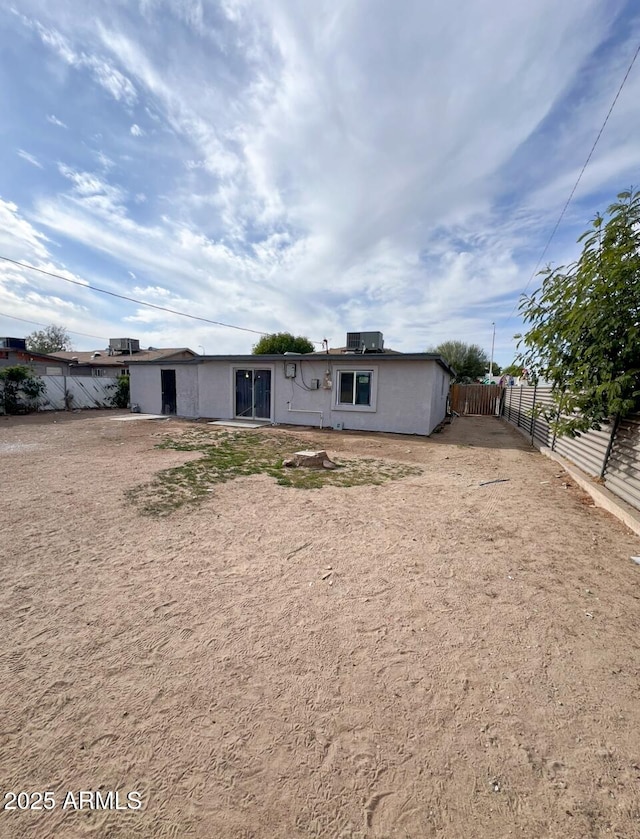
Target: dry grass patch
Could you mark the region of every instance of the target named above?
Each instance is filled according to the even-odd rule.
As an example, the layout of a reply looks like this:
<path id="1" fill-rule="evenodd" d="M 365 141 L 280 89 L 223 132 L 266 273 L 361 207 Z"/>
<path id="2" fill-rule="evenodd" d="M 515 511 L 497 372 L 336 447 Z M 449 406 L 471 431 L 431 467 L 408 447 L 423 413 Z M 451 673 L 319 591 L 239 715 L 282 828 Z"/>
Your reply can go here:
<path id="1" fill-rule="evenodd" d="M 294 451 L 309 447 L 306 440 L 286 434 L 246 431 L 214 431 L 192 429 L 178 438 L 169 437 L 155 448 L 189 452 L 200 451 L 203 457 L 159 472 L 153 480 L 127 491 L 127 497 L 136 504 L 142 514 L 156 516 L 168 515 L 184 505 L 199 503 L 214 491 L 215 485 L 240 477 L 258 474 L 266 474 L 274 478 L 279 485 L 302 489 L 318 489 L 328 485 L 346 487 L 368 484 L 379 484 L 423 473 L 419 467 L 403 463 L 369 458 L 335 460 L 337 468 L 333 470 L 283 467 L 283 460 Z"/>

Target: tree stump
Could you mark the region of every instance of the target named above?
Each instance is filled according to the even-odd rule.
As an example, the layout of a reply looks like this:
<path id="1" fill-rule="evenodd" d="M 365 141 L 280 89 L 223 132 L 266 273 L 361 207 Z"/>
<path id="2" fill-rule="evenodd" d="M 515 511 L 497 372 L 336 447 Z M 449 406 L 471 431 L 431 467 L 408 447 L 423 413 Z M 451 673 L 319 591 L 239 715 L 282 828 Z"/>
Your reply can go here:
<path id="1" fill-rule="evenodd" d="M 325 450 L 313 451 L 297 451 L 292 457 L 283 461 L 283 466 L 291 468 L 299 467 L 316 468 L 322 468 L 331 469 L 336 468 L 336 464 L 331 460 Z"/>

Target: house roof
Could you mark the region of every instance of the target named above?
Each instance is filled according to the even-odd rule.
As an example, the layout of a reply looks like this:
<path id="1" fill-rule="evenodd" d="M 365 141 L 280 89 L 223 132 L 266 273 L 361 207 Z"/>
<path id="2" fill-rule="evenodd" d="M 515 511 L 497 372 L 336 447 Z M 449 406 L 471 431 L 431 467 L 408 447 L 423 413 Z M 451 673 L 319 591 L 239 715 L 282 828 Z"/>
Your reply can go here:
<path id="1" fill-rule="evenodd" d="M 0 347 L 0 353 L 18 355 L 21 360 L 26 360 L 47 363 L 63 362 L 65 360 L 51 354 L 47 354 L 13 347 Z"/>
<path id="2" fill-rule="evenodd" d="M 253 366 L 261 362 L 270 363 L 288 361 L 321 361 L 329 359 L 331 363 L 355 362 L 368 364 L 389 363 L 404 361 L 433 361 L 454 377 L 455 372 L 440 355 L 433 353 L 407 353 L 393 352 L 371 353 L 346 353 L 338 355 L 324 352 L 315 352 L 303 354 L 296 353 L 255 355 L 197 355 L 193 358 L 171 361 L 172 365 L 191 364 L 200 364 L 208 362 L 222 362 L 238 364 L 245 364 Z M 161 363 L 160 359 L 144 359 L 150 363 Z"/>
<path id="3" fill-rule="evenodd" d="M 55 353 L 49 356 L 69 362 L 73 359 L 79 364 L 89 364 L 97 367 L 110 366 L 121 366 L 146 361 L 166 360 L 183 353 L 190 353 L 194 358 L 197 354 L 189 348 L 184 347 L 180 348 L 168 348 L 148 350 L 140 350 L 131 354 L 127 353 L 121 353 L 109 355 L 108 350 L 82 351 L 68 351 Z M 96 351 L 99 355 L 95 356 Z"/>

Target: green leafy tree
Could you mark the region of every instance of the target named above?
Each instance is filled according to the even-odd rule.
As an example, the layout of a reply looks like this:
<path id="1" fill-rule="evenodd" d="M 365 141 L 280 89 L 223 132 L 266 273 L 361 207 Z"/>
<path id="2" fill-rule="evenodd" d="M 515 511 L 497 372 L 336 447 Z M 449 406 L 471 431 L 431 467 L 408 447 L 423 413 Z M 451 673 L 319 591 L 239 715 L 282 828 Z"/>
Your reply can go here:
<path id="1" fill-rule="evenodd" d="M 640 192 L 631 190 L 620 193 L 607 210 L 607 218 L 597 215 L 590 228 L 577 240 L 583 243 L 582 253 L 575 263 L 541 272 L 544 277 L 542 286 L 529 297 L 523 297 L 520 308 L 528 328 L 520 358 L 524 367 L 551 384 L 555 408 L 554 426 L 557 433 L 572 436 L 593 428 L 599 428 L 602 422 L 637 410 L 640 403 Z"/>
<path id="2" fill-rule="evenodd" d="M 483 376 L 489 367 L 489 359 L 484 350 L 478 345 L 456 341 L 446 341 L 428 351 L 441 355 L 444 359 L 454 370 L 456 374 L 455 382 L 471 382 Z"/>
<path id="3" fill-rule="evenodd" d="M 30 334 L 25 338 L 28 351 L 43 353 L 52 353 L 72 350 L 72 346 L 70 337 L 65 327 L 52 324 L 43 329 Z"/>
<path id="4" fill-rule="evenodd" d="M 19 414 L 28 413 L 36 409 L 39 397 L 44 393 L 45 385 L 41 378 L 36 376 L 30 367 L 19 365 L 0 369 L 0 404 L 6 414 Z"/>
<path id="5" fill-rule="evenodd" d="M 494 360 L 492 366 L 490 360 L 485 366 L 484 373 L 489 375 L 491 366 L 492 368 L 492 372 L 494 376 L 500 376 L 502 372 L 502 368 Z"/>
<path id="6" fill-rule="evenodd" d="M 502 371 L 502 375 L 514 377 L 521 377 L 523 370 L 523 364 L 518 364 L 515 360 L 514 362 L 506 367 Z"/>
<path id="7" fill-rule="evenodd" d="M 282 332 L 263 336 L 253 347 L 252 353 L 257 355 L 274 354 L 284 354 L 285 352 L 308 353 L 314 351 L 314 345 L 308 338 L 301 336 L 294 336 L 292 333 Z"/>

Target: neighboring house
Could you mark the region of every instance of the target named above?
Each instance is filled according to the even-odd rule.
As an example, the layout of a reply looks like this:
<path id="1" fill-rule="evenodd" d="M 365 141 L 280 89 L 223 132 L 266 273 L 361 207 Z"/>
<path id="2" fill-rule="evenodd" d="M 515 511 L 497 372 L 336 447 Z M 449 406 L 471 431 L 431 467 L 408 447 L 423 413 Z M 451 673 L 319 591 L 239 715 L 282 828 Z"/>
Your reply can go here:
<path id="1" fill-rule="evenodd" d="M 445 419 L 450 383 L 454 373 L 440 355 L 426 353 L 388 353 L 381 351 L 337 355 L 329 353 L 270 355 L 199 356 L 190 360 L 174 362 L 156 361 L 131 365 L 131 403 L 144 412 L 195 418 L 260 420 L 273 423 L 428 435 Z"/>
<path id="2" fill-rule="evenodd" d="M 77 351 L 61 352 L 53 354 L 58 359 L 66 361 L 71 367 L 71 374 L 75 376 L 107 376 L 112 377 L 128 374 L 131 365 L 145 361 L 165 361 L 169 362 L 186 360 L 194 358 L 198 355 L 188 348 L 156 348 L 140 349 L 138 340 L 127 338 L 122 339 L 110 339 L 107 349 L 82 352 Z"/>
<path id="3" fill-rule="evenodd" d="M 19 366 L 29 366 L 37 376 L 58 376 L 69 375 L 70 365 L 59 358 L 48 354 L 33 352 L 26 349 L 26 339 L 5 337 L 0 339 L 0 368 Z"/>

